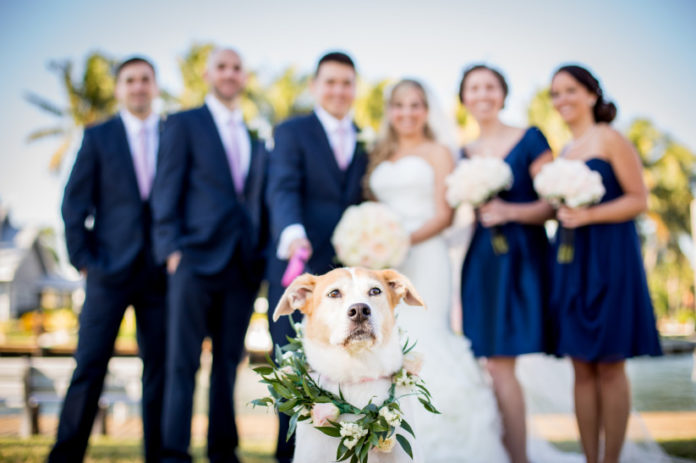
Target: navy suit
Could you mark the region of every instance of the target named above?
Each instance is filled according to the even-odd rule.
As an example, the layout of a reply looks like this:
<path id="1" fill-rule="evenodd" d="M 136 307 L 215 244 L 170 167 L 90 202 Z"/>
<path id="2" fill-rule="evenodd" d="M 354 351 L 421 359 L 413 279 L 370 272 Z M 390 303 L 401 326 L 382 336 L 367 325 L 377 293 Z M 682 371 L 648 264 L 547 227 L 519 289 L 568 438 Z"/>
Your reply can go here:
<path id="1" fill-rule="evenodd" d="M 164 380 L 166 289 L 166 275 L 163 267 L 156 265 L 151 246 L 151 224 L 149 203 L 141 199 L 124 124 L 120 117 L 114 117 L 104 123 L 85 130 L 83 141 L 65 189 L 62 207 L 67 248 L 71 262 L 77 269 L 87 271 L 86 298 L 80 317 L 79 339 L 75 357 L 77 365 L 64 401 L 55 445 L 49 457 L 50 462 L 77 462 L 83 459 L 96 412 L 108 363 L 125 309 L 132 304 L 136 312 L 139 354 L 143 361 L 143 420 L 146 461 L 158 462 L 161 439 L 160 426 Z M 89 217 L 94 221 L 91 227 L 84 225 Z"/>
<path id="2" fill-rule="evenodd" d="M 335 227 L 347 207 L 362 201 L 362 181 L 367 163 L 366 153 L 357 145 L 351 162 L 345 170 L 340 170 L 322 124 L 314 112 L 308 115 L 297 117 L 284 122 L 275 128 L 275 148 L 270 158 L 267 197 L 273 245 L 269 253 L 268 282 L 269 318 L 284 290 L 280 282 L 288 261 L 277 259 L 275 255 L 277 243 L 283 230 L 289 225 L 298 223 L 303 225 L 313 250 L 312 255 L 307 264 L 305 271 L 316 274 L 323 274 L 335 266 L 335 251 L 330 241 Z M 283 345 L 287 343 L 286 336 L 294 334 L 288 318 L 284 317 L 276 323 L 269 319 L 270 330 L 274 344 Z M 279 458 L 286 459 L 292 456 L 292 441 L 286 445 L 287 415 L 281 415 L 277 454 Z"/>
<path id="3" fill-rule="evenodd" d="M 235 190 L 231 172 L 220 135 L 208 107 L 204 106 L 168 117 L 161 140 L 157 173 L 153 191 L 154 242 L 158 259 L 163 263 L 173 251 L 181 251 L 182 259 L 175 273 L 170 276 L 168 318 L 169 342 L 167 348 L 167 383 L 163 419 L 164 461 L 192 461 L 189 454 L 192 402 L 196 372 L 200 365 L 201 341 L 210 334 L 213 344 L 213 363 L 211 375 L 208 438 L 208 456 L 211 462 L 237 461 L 235 451 L 238 441 L 234 417 L 233 394 L 237 367 L 243 352 L 243 340 L 264 270 L 265 212 L 263 201 L 267 156 L 263 143 L 252 138 L 250 164 L 243 191 L 239 196 Z"/>

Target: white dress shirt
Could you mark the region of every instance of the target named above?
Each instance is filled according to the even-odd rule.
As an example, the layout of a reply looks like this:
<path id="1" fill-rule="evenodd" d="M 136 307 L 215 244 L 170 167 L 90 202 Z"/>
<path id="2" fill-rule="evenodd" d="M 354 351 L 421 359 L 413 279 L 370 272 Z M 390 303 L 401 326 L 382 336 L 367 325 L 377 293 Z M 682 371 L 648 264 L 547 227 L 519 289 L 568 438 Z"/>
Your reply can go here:
<path id="1" fill-rule="evenodd" d="M 151 169 L 150 187 L 156 171 L 158 146 L 159 142 L 159 127 L 160 115 L 153 112 L 144 121 L 135 116 L 126 109 L 122 109 L 119 114 L 124 124 L 131 155 L 136 170 L 139 164 L 135 158 L 138 154 L 139 134 L 144 127 L 146 131 L 147 162 Z M 136 171 L 136 176 L 141 175 Z"/>
<path id="2" fill-rule="evenodd" d="M 230 121 L 234 121 L 235 130 L 234 137 L 237 141 L 240 157 L 240 162 L 242 173 L 242 178 L 246 179 L 250 165 L 251 153 L 251 144 L 248 132 L 243 120 L 242 111 L 239 109 L 231 110 L 210 93 L 205 97 L 205 103 L 211 113 L 222 142 L 226 152 L 230 152 L 230 147 L 233 138 L 230 132 Z"/>
<path id="3" fill-rule="evenodd" d="M 330 114 L 320 106 L 316 106 L 314 111 L 321 124 L 328 139 L 331 147 L 334 152 L 338 149 L 346 158 L 347 166 L 352 160 L 356 145 L 357 139 L 357 134 L 352 121 L 352 114 L 346 115 L 343 119 L 339 120 Z M 306 232 L 303 225 L 299 223 L 295 223 L 285 227 L 281 233 L 276 254 L 278 258 L 282 260 L 289 259 L 289 250 L 291 243 L 297 239 L 306 239 Z M 345 132 L 345 136 L 343 139 L 343 146 L 339 146 L 341 138 L 338 132 L 341 127 Z"/>

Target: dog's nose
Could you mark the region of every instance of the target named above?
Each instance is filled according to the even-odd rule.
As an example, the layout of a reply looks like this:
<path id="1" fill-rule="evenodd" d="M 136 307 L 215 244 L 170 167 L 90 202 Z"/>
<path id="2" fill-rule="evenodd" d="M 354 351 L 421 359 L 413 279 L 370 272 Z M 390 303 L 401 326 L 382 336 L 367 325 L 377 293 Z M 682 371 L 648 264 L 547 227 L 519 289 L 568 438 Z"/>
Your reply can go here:
<path id="1" fill-rule="evenodd" d="M 368 319 L 371 314 L 371 309 L 367 304 L 363 303 L 352 304 L 348 309 L 347 314 L 349 319 L 354 322 L 359 323 L 364 321 Z"/>

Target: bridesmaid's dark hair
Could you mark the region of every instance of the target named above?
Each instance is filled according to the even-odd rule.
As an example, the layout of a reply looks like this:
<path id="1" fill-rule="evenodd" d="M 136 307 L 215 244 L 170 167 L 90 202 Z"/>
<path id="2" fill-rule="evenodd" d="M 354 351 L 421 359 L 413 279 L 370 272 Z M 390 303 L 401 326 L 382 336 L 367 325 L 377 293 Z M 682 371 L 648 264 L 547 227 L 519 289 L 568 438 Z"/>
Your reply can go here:
<path id="1" fill-rule="evenodd" d="M 467 78 L 472 72 L 480 70 L 486 70 L 492 73 L 496 78 L 501 86 L 503 93 L 503 106 L 509 90 L 508 85 L 505 78 L 502 73 L 498 70 L 487 65 L 483 64 L 477 64 L 469 66 L 465 70 L 463 76 L 460 82 L 458 98 L 463 105 L 463 94 L 465 83 Z"/>
<path id="2" fill-rule="evenodd" d="M 559 73 L 564 72 L 570 75 L 590 92 L 597 96 L 597 100 L 593 108 L 593 114 L 595 122 L 604 122 L 609 123 L 613 121 L 616 116 L 617 109 L 614 103 L 604 99 L 603 92 L 597 78 L 593 75 L 584 67 L 577 65 L 566 65 L 561 67 L 554 73 L 554 77 Z"/>

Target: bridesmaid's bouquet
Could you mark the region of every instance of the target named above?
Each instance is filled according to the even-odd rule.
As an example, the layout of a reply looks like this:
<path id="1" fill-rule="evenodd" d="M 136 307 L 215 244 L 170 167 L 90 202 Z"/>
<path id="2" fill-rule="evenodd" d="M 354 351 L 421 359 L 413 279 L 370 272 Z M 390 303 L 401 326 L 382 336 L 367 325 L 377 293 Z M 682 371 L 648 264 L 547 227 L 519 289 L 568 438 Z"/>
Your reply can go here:
<path id="1" fill-rule="evenodd" d="M 399 266 L 405 258 L 410 246 L 410 240 L 409 235 L 401 224 L 397 216 L 387 207 L 383 204 L 375 202 L 366 202 L 347 208 L 335 229 L 331 239 L 339 261 L 347 266 L 358 266 L 373 269 L 381 269 Z"/>
<path id="2" fill-rule="evenodd" d="M 544 165 L 534 180 L 534 187 L 539 196 L 547 200 L 555 207 L 562 205 L 573 208 L 588 206 L 599 202 L 605 193 L 605 189 L 600 174 L 592 170 L 582 160 L 570 160 L 559 158 L 553 162 Z M 573 230 L 560 227 L 560 243 L 556 260 L 560 263 L 567 263 L 572 262 L 574 257 Z"/>
<path id="3" fill-rule="evenodd" d="M 496 196 L 502 191 L 510 189 L 513 182 L 513 175 L 509 165 L 504 160 L 492 157 L 475 156 L 471 158 L 461 160 L 453 172 L 447 177 L 446 182 L 447 187 L 446 198 L 449 204 L 455 208 L 464 203 L 470 205 L 475 208 L 483 204 Z M 496 255 L 508 253 L 508 243 L 499 227 L 495 226 L 491 228 L 492 236 L 492 245 Z"/>

